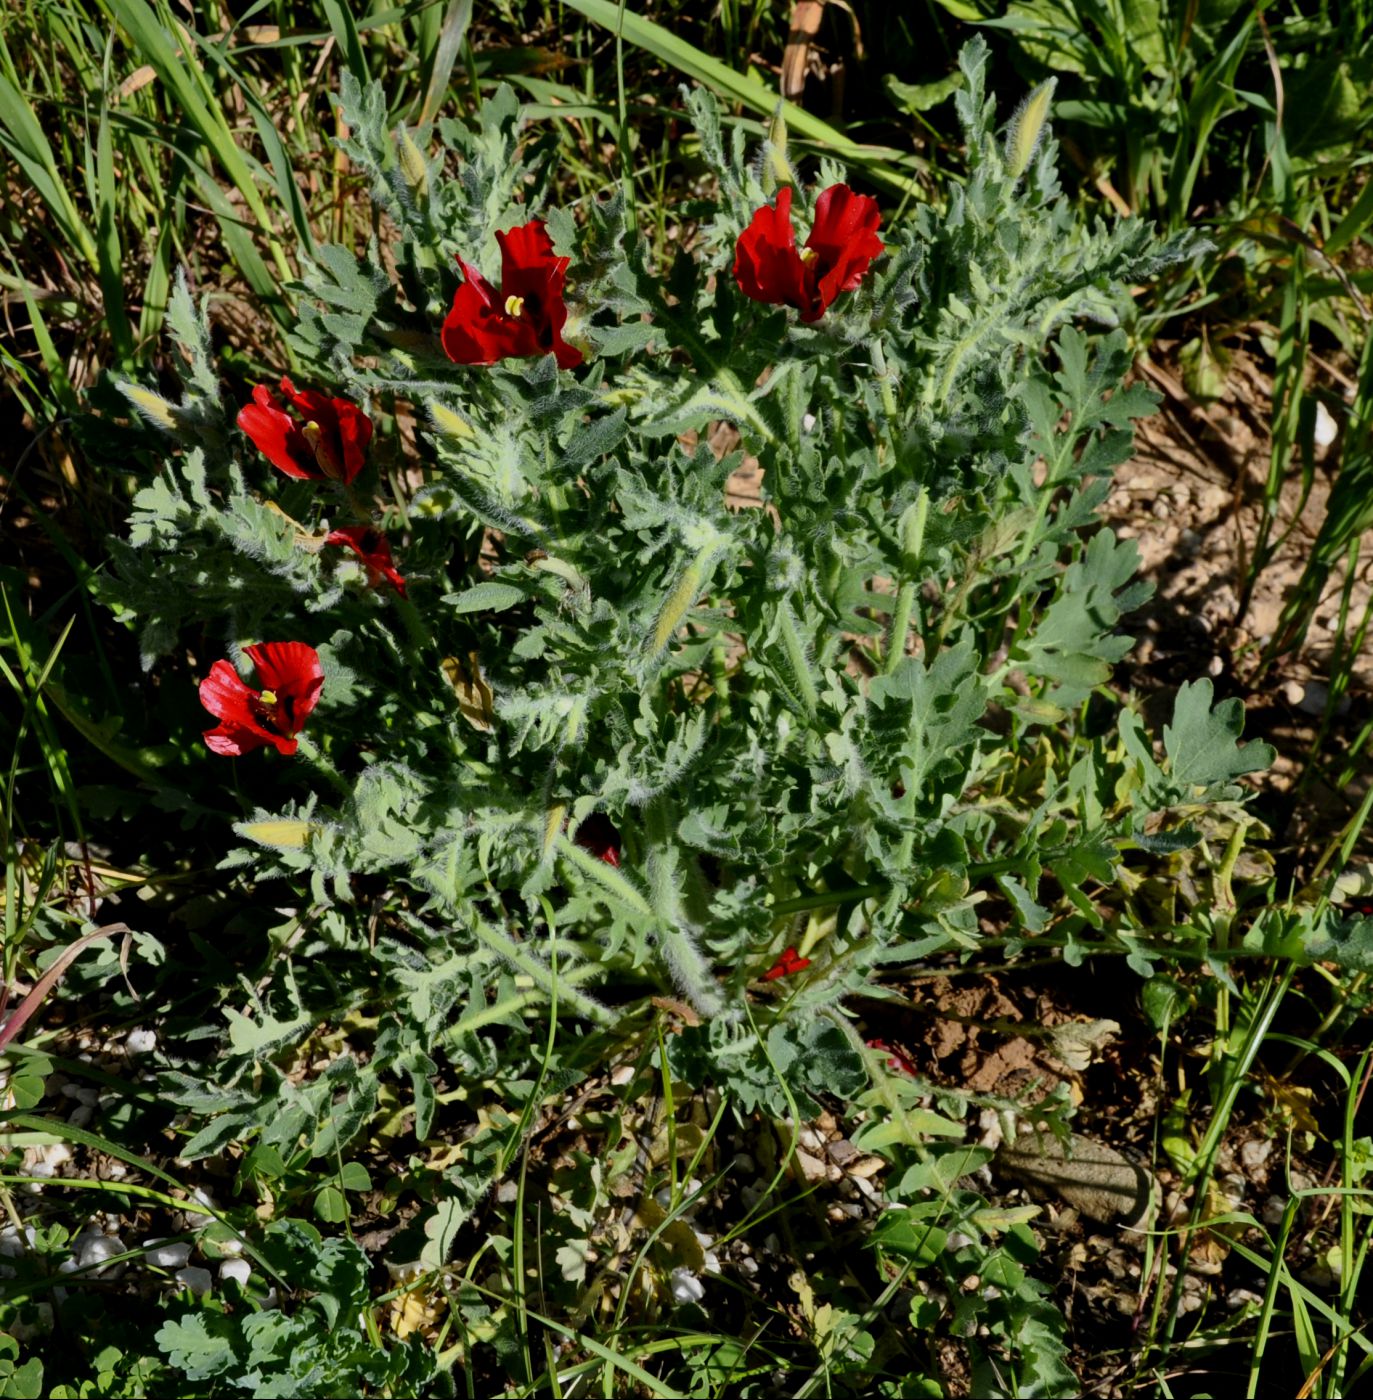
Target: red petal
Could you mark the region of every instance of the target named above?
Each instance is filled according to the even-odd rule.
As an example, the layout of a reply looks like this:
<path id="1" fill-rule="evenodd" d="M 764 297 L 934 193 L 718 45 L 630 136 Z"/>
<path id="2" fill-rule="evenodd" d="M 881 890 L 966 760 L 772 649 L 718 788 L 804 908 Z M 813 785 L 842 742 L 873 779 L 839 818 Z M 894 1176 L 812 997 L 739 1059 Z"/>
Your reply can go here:
<path id="1" fill-rule="evenodd" d="M 459 259 L 465 281 L 456 290 L 451 308 L 444 322 L 441 335 L 443 347 L 448 357 L 458 363 L 472 365 L 491 365 L 510 353 L 511 333 L 509 319 L 499 309 L 497 293 L 473 266 Z"/>
<path id="2" fill-rule="evenodd" d="M 214 729 L 203 732 L 203 740 L 212 752 L 226 756 L 241 756 L 267 744 L 269 740 L 249 729 L 223 724 Z"/>
<path id="3" fill-rule="evenodd" d="M 296 390 L 289 377 L 283 376 L 281 380 L 281 390 L 306 421 L 314 421 L 322 428 L 333 425 L 334 413 L 331 400 L 317 390 L 312 389 Z"/>
<path id="4" fill-rule="evenodd" d="M 254 712 L 252 702 L 260 698 L 258 693 L 246 685 L 228 661 L 218 660 L 200 684 L 199 691 L 201 702 L 208 711 L 221 721 L 220 725 L 204 733 L 205 744 L 214 752 L 234 756 L 249 752 L 268 743 L 277 743 L 278 738 L 261 724 Z"/>
<path id="5" fill-rule="evenodd" d="M 289 413 L 283 409 L 267 386 L 257 386 L 253 392 L 254 402 L 243 407 L 237 416 L 237 424 L 273 465 L 289 476 L 300 479 L 321 479 L 313 451 Z"/>
<path id="6" fill-rule="evenodd" d="M 762 303 L 793 306 L 805 311 L 813 301 L 806 288 L 805 267 L 796 249 L 791 214 L 792 189 L 784 185 L 777 193 L 775 206 L 764 206 L 756 211 L 749 226 L 739 237 L 734 268 L 735 280 L 746 297 Z"/>
<path id="7" fill-rule="evenodd" d="M 326 537 L 326 543 L 353 549 L 370 573 L 383 575 L 393 585 L 402 598 L 407 596 L 406 581 L 394 566 L 391 548 L 388 539 L 373 527 L 369 526 L 335 528 Z"/>
<path id="8" fill-rule="evenodd" d="M 787 947 L 777 961 L 763 976 L 764 981 L 774 980 L 802 970 L 811 964 L 811 959 L 799 957 L 795 947 Z"/>
<path id="9" fill-rule="evenodd" d="M 511 319 L 516 327 L 516 349 L 506 352 L 521 355 L 555 354 L 559 368 L 574 368 L 583 362 L 582 352 L 562 339 L 561 333 L 568 317 L 563 295 L 566 272 L 570 259 L 556 255 L 543 220 L 533 219 L 527 223 L 495 235 L 502 252 L 502 293 L 504 297 L 517 296 L 525 300 L 520 315 Z"/>
<path id="10" fill-rule="evenodd" d="M 199 695 L 202 705 L 217 718 L 232 725 L 250 725 L 254 723 L 250 702 L 258 693 L 247 686 L 227 660 L 217 660 L 199 686 Z"/>
<path id="11" fill-rule="evenodd" d="M 814 224 L 805 245 L 816 253 L 814 268 L 821 310 L 828 307 L 839 293 L 857 289 L 873 258 L 884 252 L 884 244 L 876 233 L 881 213 L 874 198 L 854 193 L 847 185 L 839 184 L 826 189 L 816 200 Z"/>
<path id="12" fill-rule="evenodd" d="M 254 663 L 264 689 L 275 692 L 278 697 L 274 715 L 280 734 L 270 736 L 281 752 L 286 753 L 281 742 L 288 742 L 292 753 L 296 747 L 294 741 L 282 737 L 299 733 L 318 701 L 324 681 L 324 673 L 316 650 L 305 643 L 291 641 L 261 644 L 245 648 L 245 652 Z"/>
<path id="13" fill-rule="evenodd" d="M 340 447 L 340 457 L 343 467 L 343 481 L 349 485 L 360 472 L 365 462 L 366 452 L 373 434 L 373 424 L 369 417 L 350 401 L 334 398 L 331 403 L 335 418 L 337 436 Z"/>

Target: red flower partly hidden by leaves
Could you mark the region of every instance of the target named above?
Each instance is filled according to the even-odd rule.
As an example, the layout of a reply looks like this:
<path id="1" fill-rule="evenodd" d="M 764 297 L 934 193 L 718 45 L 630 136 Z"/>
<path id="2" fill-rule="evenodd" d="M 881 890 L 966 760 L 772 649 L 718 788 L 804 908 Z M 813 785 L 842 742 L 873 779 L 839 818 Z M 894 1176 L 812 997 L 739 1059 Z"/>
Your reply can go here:
<path id="1" fill-rule="evenodd" d="M 361 471 L 373 431 L 371 420 L 354 404 L 344 399 L 330 398 L 312 389 L 297 391 L 289 378 L 283 375 L 280 386 L 290 408 L 266 384 L 253 389 L 253 402 L 241 408 L 236 423 L 279 470 L 294 478 L 317 480 L 331 479 L 350 484 Z"/>
<path id="2" fill-rule="evenodd" d="M 870 1039 L 866 1041 L 867 1046 L 887 1054 L 887 1065 L 891 1070 L 904 1073 L 912 1077 L 919 1077 L 915 1065 L 908 1057 L 884 1040 L 880 1039 Z"/>
<path id="3" fill-rule="evenodd" d="M 880 216 L 876 201 L 841 184 L 827 189 L 817 198 L 813 226 L 802 250 L 797 250 L 791 212 L 792 188 L 784 185 L 778 191 L 774 205 L 760 208 L 738 241 L 734 270 L 741 292 L 754 301 L 796 307 L 803 322 L 817 321 L 840 293 L 857 289 L 873 258 L 884 252 L 884 245 L 876 232 Z"/>
<path id="4" fill-rule="evenodd" d="M 464 280 L 457 290 L 442 329 L 442 345 L 450 360 L 467 365 L 491 365 L 502 359 L 555 354 L 559 368 L 573 368 L 582 363 L 582 353 L 561 338 L 568 313 L 562 297 L 569 258 L 555 256 L 544 222 L 538 218 L 496 236 L 502 255 L 501 287 L 498 293 L 476 268 L 459 258 Z"/>
<path id="5" fill-rule="evenodd" d="M 811 960 L 799 956 L 795 947 L 788 947 L 769 970 L 763 974 L 762 981 L 773 981 L 800 971 L 811 965 Z"/>
<path id="6" fill-rule="evenodd" d="M 276 642 L 250 646 L 244 649 L 256 668 L 263 690 L 250 689 L 227 660 L 217 661 L 199 687 L 200 701 L 221 723 L 203 734 L 206 744 L 213 752 L 237 757 L 269 744 L 285 757 L 295 753 L 298 745 L 296 738 L 319 699 L 325 676 L 316 650 L 302 642 Z"/>
<path id="7" fill-rule="evenodd" d="M 609 865 L 618 868 L 620 864 L 621 836 L 614 824 L 602 813 L 594 812 L 579 825 L 574 838 L 574 843 Z"/>
<path id="8" fill-rule="evenodd" d="M 369 584 L 375 587 L 383 577 L 390 582 L 402 599 L 407 596 L 406 581 L 395 567 L 389 542 L 385 535 L 372 526 L 356 526 L 334 529 L 326 536 L 325 545 L 336 545 L 353 550 L 366 568 Z"/>

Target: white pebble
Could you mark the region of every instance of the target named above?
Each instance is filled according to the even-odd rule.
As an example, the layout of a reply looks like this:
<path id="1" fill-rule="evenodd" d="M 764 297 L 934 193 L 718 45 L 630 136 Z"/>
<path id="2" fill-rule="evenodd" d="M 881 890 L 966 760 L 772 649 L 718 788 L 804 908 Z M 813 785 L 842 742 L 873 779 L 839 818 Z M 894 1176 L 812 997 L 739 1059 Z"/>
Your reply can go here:
<path id="1" fill-rule="evenodd" d="M 124 1046 L 128 1054 L 137 1056 L 150 1053 L 156 1048 L 157 1040 L 156 1033 L 150 1030 L 140 1028 L 131 1031 L 125 1039 Z"/>
<path id="2" fill-rule="evenodd" d="M 25 1253 L 25 1246 L 33 1248 L 36 1238 L 35 1228 L 29 1224 L 24 1227 L 22 1237 L 13 1224 L 8 1224 L 0 1233 L 0 1256 L 17 1257 Z"/>
<path id="3" fill-rule="evenodd" d="M 202 1296 L 211 1293 L 213 1280 L 208 1270 L 198 1266 L 190 1266 L 178 1270 L 174 1276 L 177 1283 L 182 1287 Z"/>
<path id="4" fill-rule="evenodd" d="M 189 1242 L 165 1243 L 161 1236 L 144 1240 L 143 1245 L 148 1251 L 145 1257 L 148 1263 L 159 1268 L 174 1270 L 181 1268 L 187 1264 L 193 1247 Z"/>
<path id="5" fill-rule="evenodd" d="M 670 1278 L 670 1286 L 673 1297 L 677 1303 L 700 1302 L 704 1296 L 704 1287 L 698 1277 L 685 1268 L 679 1267 L 672 1271 Z"/>
<path id="6" fill-rule="evenodd" d="M 188 1224 L 193 1228 L 200 1228 L 211 1223 L 215 1217 L 211 1214 L 186 1209 L 185 1214 Z M 191 1194 L 190 1199 L 202 1205 L 214 1208 L 215 1203 L 211 1195 L 200 1188 L 196 1188 Z"/>
<path id="7" fill-rule="evenodd" d="M 105 1274 L 110 1259 L 125 1252 L 123 1243 L 116 1237 L 103 1234 L 82 1234 L 75 1243 L 79 1248 L 78 1256 L 79 1267 L 86 1269 L 94 1268 L 98 1275 Z"/>
<path id="8" fill-rule="evenodd" d="M 1264 1167 L 1275 1145 L 1272 1139 L 1259 1139 L 1249 1141 L 1243 1144 L 1240 1150 L 1241 1162 L 1246 1172 L 1255 1173 Z"/>
<path id="9" fill-rule="evenodd" d="M 1323 448 L 1329 447 L 1335 440 L 1338 434 L 1338 425 L 1322 401 L 1317 399 L 1313 429 L 1313 437 L 1316 444 Z"/>
<path id="10" fill-rule="evenodd" d="M 247 1261 L 239 1258 L 230 1258 L 222 1261 L 219 1268 L 219 1274 L 222 1281 L 235 1280 L 241 1287 L 246 1287 L 251 1275 L 251 1268 Z"/>

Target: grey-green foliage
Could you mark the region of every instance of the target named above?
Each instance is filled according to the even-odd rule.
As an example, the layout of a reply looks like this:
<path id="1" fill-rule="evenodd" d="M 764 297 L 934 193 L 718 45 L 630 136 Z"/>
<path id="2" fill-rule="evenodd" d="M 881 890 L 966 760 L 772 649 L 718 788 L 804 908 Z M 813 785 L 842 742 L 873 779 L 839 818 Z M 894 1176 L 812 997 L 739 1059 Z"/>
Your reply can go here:
<path id="1" fill-rule="evenodd" d="M 136 617 L 151 659 L 194 625 L 235 648 L 257 638 L 301 638 L 322 648 L 327 685 L 307 730 L 321 766 L 299 765 L 300 797 L 257 812 L 228 862 L 299 881 L 320 905 L 351 902 L 356 877 L 383 881 L 397 913 L 383 940 L 381 994 L 415 1024 L 405 982 L 441 966 L 481 987 L 505 964 L 535 992 L 593 1017 L 595 984 L 679 994 L 729 1029 L 697 1033 L 703 1055 L 752 1056 L 749 1083 L 761 1078 L 769 1025 L 839 1025 L 835 999 L 885 965 L 980 942 L 979 904 L 1003 896 L 1008 937 L 1058 936 L 1073 950 L 1105 922 L 1095 893 L 1112 885 L 1125 853 L 1181 824 L 1171 807 L 1232 799 L 1265 750 L 1236 748 L 1237 714 L 1196 687 L 1183 692 L 1160 759 L 1133 716 L 1086 739 L 1076 717 L 1129 648 L 1121 620 L 1145 599 L 1133 551 L 1096 516 L 1151 396 L 1125 386 L 1127 284 L 1193 252 L 1187 240 L 1160 245 L 1139 222 L 1083 226 L 1059 194 L 1050 134 L 1012 171 L 983 82 L 986 48 L 974 41 L 962 56 L 970 175 L 946 205 L 883 228 L 887 254 L 816 324 L 742 298 L 730 273 L 738 233 L 768 195 L 739 138 L 727 149 L 709 96 L 688 99 L 720 197 L 691 205 L 671 267 L 653 267 L 615 197 L 570 214 L 547 203 L 551 169 L 505 93 L 486 103 L 481 127 L 388 133 L 376 93 L 345 89 L 350 158 L 369 175 L 384 218 L 366 255 L 321 247 L 304 280 L 317 305 L 300 319 L 294 348 L 316 384 L 419 426 L 417 452 L 382 431 L 371 454 L 407 496 L 389 522 L 413 602 L 372 590 L 343 553 L 304 546 L 350 505 L 331 488 L 285 481 L 228 429 L 186 447 L 142 493 L 109 596 Z M 587 349 L 586 367 L 560 372 L 551 357 L 469 369 L 444 358 L 436 332 L 457 282 L 455 253 L 496 275 L 493 234 L 538 212 L 570 259 L 570 330 Z M 813 967 L 774 998 L 747 991 L 785 945 L 804 939 Z M 596 813 L 619 833 L 618 867 L 577 843 L 577 829 Z M 733 472 L 762 470 L 763 508 L 735 508 L 725 497 Z M 280 1026 L 319 1010 L 331 993 L 316 986 L 303 1007 L 274 1005 Z M 194 344 L 188 404 L 213 397 Z M 808 223 L 814 189 L 797 188 L 797 220 Z M 743 1021 L 750 996 L 764 1042 Z"/>
<path id="2" fill-rule="evenodd" d="M 286 1398 L 363 1393 L 417 1394 L 436 1372 L 433 1351 L 419 1335 L 385 1346 L 375 1345 L 364 1329 L 360 1315 L 373 1303 L 367 1280 L 368 1257 L 353 1241 L 337 1238 L 322 1240 L 314 1228 L 298 1220 L 269 1223 L 263 1235 L 263 1255 L 283 1284 L 309 1291 L 309 1302 L 291 1316 L 278 1308 L 224 1310 L 205 1306 L 165 1321 L 156 1333 L 157 1348 L 178 1380 L 177 1393 L 188 1397 L 238 1393 Z"/>

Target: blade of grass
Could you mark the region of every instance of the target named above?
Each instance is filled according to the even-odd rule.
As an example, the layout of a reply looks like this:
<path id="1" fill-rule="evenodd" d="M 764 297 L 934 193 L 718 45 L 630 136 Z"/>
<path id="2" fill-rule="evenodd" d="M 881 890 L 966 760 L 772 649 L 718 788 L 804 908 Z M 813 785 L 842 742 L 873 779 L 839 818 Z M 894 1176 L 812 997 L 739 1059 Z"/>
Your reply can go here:
<path id="1" fill-rule="evenodd" d="M 419 125 L 426 125 L 434 120 L 447 92 L 452 70 L 469 26 L 473 9 L 473 0 L 450 0 L 440 30 L 426 89 L 417 120 Z"/>
<path id="2" fill-rule="evenodd" d="M 564 0 L 565 5 L 613 34 L 622 30 L 624 40 L 652 54 L 684 75 L 711 88 L 763 118 L 770 119 L 778 106 L 777 94 L 758 80 L 738 73 L 655 22 L 637 14 L 611 0 Z M 906 190 L 912 170 L 927 168 L 924 160 L 892 150 L 857 144 L 827 123 L 791 103 L 782 102 L 782 111 L 790 133 L 826 147 L 842 160 L 867 172 L 871 178 L 900 193 Z"/>
<path id="3" fill-rule="evenodd" d="M 76 208 L 55 160 L 52 149 L 32 108 L 26 100 L 13 77 L 13 63 L 2 36 L 0 38 L 0 109 L 0 143 L 23 172 L 67 244 L 92 270 L 98 266 L 99 256 L 95 239 Z"/>
<path id="4" fill-rule="evenodd" d="M 144 0 L 98 0 L 107 14 L 126 31 L 138 55 L 155 70 L 160 80 L 189 124 L 196 130 L 230 183 L 239 191 L 264 235 L 279 278 L 287 281 L 292 274 L 283 249 L 274 234 L 272 220 L 253 179 L 252 174 L 219 106 L 206 101 L 202 91 L 203 73 L 191 54 L 184 53 L 174 43 L 159 17 Z"/>

